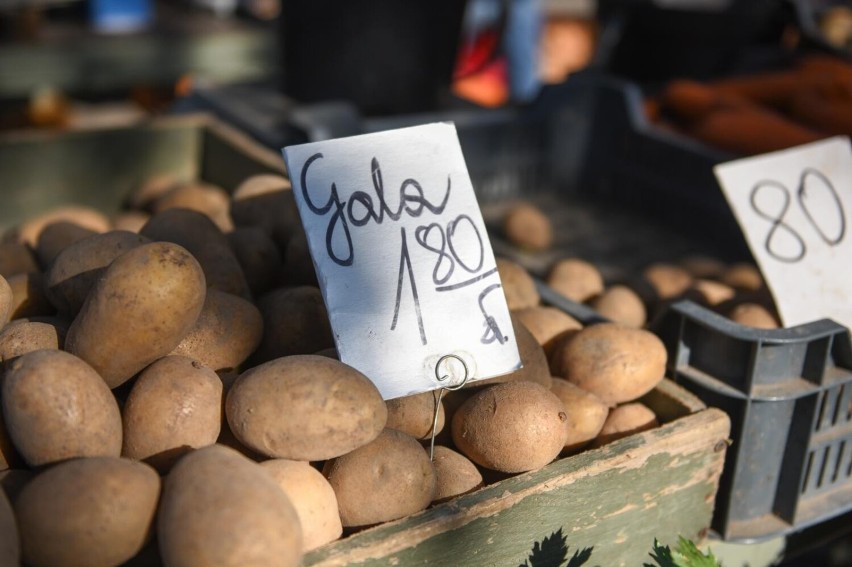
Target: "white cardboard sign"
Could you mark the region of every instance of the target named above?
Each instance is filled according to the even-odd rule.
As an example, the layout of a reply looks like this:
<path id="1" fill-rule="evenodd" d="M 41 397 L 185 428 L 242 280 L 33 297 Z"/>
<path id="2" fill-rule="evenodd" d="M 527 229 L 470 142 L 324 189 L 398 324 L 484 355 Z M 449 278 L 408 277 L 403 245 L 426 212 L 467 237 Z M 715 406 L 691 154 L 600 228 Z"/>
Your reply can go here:
<path id="1" fill-rule="evenodd" d="M 421 126 L 286 147 L 283 152 L 341 360 L 364 373 L 375 383 L 385 400 L 460 383 L 466 365 L 468 382 L 520 369 L 521 363 L 495 260 L 453 124 L 438 123 Z"/>
<path id="2" fill-rule="evenodd" d="M 772 292 L 784 326 L 792 326 L 827 317 L 852 328 L 852 236 L 849 225 L 852 212 L 852 148 L 848 137 L 836 137 L 789 149 L 717 165 L 714 172 Z"/>

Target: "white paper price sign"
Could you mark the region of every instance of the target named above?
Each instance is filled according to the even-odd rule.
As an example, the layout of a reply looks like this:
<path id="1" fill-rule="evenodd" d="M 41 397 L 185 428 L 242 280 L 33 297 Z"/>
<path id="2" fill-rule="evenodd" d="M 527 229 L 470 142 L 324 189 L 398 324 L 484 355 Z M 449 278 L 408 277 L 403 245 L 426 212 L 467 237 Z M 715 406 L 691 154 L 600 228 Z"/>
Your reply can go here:
<path id="1" fill-rule="evenodd" d="M 466 369 L 468 382 L 507 373 L 521 366 L 510 317 L 490 244 L 453 124 L 441 123 L 287 147 L 283 151 L 296 200 L 342 361 L 360 370 L 374 382 L 386 400 L 459 383 Z M 436 364 L 448 354 L 463 360 L 445 358 L 436 376 Z M 446 377 L 446 382 L 439 382 L 437 376 Z"/>
<path id="2" fill-rule="evenodd" d="M 837 137 L 790 149 L 716 165 L 715 173 L 774 297 L 785 326 L 792 326 L 827 317 L 852 327 L 852 237 L 849 225 L 852 208 L 852 148 L 847 137 Z"/>

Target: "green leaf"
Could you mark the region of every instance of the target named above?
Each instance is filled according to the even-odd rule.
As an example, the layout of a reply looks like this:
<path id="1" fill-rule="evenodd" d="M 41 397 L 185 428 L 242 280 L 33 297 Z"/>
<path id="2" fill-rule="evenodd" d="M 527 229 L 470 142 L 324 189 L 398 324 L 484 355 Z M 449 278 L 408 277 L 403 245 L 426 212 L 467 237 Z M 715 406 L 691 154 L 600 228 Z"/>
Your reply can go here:
<path id="1" fill-rule="evenodd" d="M 564 567 L 580 567 L 589 561 L 593 550 L 592 547 L 579 550 L 574 553 L 570 560 L 567 559 L 569 551 L 566 538 L 561 528 L 545 538 L 540 542 L 535 542 L 530 555 L 519 567 Z"/>
<path id="2" fill-rule="evenodd" d="M 679 535 L 678 543 L 673 552 L 668 546 L 663 546 L 655 538 L 653 551 L 649 555 L 656 561 L 657 566 L 645 563 L 643 567 L 721 567 L 717 560 L 709 551 L 707 555 L 702 553 L 692 541 Z"/>

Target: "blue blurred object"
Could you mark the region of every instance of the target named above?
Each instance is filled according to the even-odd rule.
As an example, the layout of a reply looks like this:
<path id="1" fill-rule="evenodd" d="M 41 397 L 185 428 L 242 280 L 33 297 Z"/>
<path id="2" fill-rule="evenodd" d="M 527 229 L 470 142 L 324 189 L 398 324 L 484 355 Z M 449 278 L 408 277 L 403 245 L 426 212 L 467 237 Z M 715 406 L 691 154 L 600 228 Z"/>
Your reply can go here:
<path id="1" fill-rule="evenodd" d="M 151 0 L 90 0 L 90 12 L 92 24 L 97 31 L 111 33 L 125 33 L 139 30 L 150 24 L 153 18 L 153 9 Z"/>

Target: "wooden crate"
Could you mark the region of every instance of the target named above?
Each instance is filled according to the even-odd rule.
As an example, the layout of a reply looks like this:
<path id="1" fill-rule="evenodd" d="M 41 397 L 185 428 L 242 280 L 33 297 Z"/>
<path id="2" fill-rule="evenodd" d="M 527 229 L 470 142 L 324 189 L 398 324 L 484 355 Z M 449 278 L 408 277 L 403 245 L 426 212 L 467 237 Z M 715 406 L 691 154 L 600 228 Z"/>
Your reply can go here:
<path id="1" fill-rule="evenodd" d="M 666 544 L 674 544 L 679 535 L 696 540 L 703 539 L 710 524 L 716 492 L 724 458 L 730 424 L 727 414 L 704 405 L 685 390 L 666 380 L 641 401 L 652 407 L 664 423 L 660 427 L 575 456 L 556 461 L 542 469 L 503 480 L 478 491 L 404 519 L 374 527 L 309 553 L 303 565 L 328 567 L 348 565 L 381 566 L 449 565 L 486 566 L 546 565 L 560 567 L 576 552 L 591 548 L 587 566 L 632 566 L 646 563 L 655 538 Z M 538 549 L 536 564 L 527 560 Z M 560 560 L 567 545 L 567 558 Z"/>
<path id="2" fill-rule="evenodd" d="M 656 538 L 667 545 L 675 543 L 679 535 L 700 541 L 710 524 L 730 426 L 726 413 L 705 407 L 697 398 L 667 380 L 642 400 L 656 412 L 663 425 L 657 429 L 629 437 L 599 449 L 557 461 L 540 470 L 512 477 L 418 514 L 357 533 L 307 554 L 304 566 L 366 565 L 511 566 L 520 565 L 562 567 L 561 555 L 566 545 L 568 557 L 581 550 L 592 550 L 586 566 L 642 565 Z M 113 213 L 135 184 L 152 174 L 171 173 L 182 179 L 202 179 L 230 190 L 251 174 L 285 171 L 281 157 L 208 116 L 161 118 L 143 125 L 89 131 L 17 133 L 0 136 L 0 180 L 7 206 L 0 208 L 0 229 L 61 204 L 84 204 Z M 527 561 L 537 548 L 537 563 Z"/>

